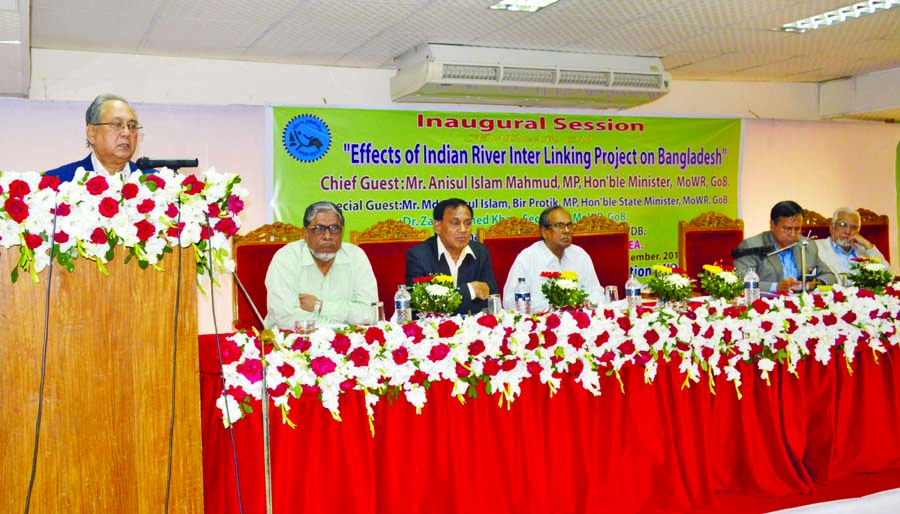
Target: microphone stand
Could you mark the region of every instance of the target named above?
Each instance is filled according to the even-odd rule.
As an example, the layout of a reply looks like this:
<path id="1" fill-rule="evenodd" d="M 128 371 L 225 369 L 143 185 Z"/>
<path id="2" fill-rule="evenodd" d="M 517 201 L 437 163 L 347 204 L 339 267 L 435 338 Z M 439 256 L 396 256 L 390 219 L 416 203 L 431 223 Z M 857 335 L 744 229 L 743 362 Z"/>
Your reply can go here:
<path id="1" fill-rule="evenodd" d="M 802 292 L 806 292 L 807 280 L 806 281 L 807 259 L 807 247 L 809 243 L 809 238 L 801 238 L 796 242 L 783 248 L 771 252 L 765 255 L 767 257 L 776 255 L 793 248 L 799 245 L 801 249 L 801 265 L 800 267 Z"/>
<path id="2" fill-rule="evenodd" d="M 269 396 L 266 383 L 267 365 L 265 350 L 266 343 L 274 342 L 274 335 L 271 330 L 265 329 L 265 325 L 262 317 L 236 272 L 232 272 L 232 277 L 244 298 L 248 302 L 255 317 L 264 330 L 258 334 L 260 339 L 261 347 L 262 381 L 262 394 L 261 398 L 262 408 L 263 440 L 264 466 L 264 477 L 266 508 L 266 514 L 272 514 L 272 488 L 271 465 L 271 453 L 269 427 Z"/>

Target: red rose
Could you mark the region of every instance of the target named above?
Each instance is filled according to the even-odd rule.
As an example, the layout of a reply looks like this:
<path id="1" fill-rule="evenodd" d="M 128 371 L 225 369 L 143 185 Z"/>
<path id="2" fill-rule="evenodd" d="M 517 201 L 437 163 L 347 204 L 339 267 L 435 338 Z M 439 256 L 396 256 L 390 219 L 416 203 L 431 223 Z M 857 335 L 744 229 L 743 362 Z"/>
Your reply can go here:
<path id="1" fill-rule="evenodd" d="M 110 188 L 105 177 L 101 175 L 95 175 L 87 181 L 85 185 L 87 190 L 93 195 L 99 195 Z"/>
<path id="2" fill-rule="evenodd" d="M 169 204 L 169 205 L 165 213 L 166 215 L 167 216 L 173 219 L 177 218 L 179 212 L 177 206 L 174 204 Z"/>
<path id="3" fill-rule="evenodd" d="M 777 337 L 773 346 L 773 347 L 776 352 L 781 350 L 787 347 L 788 343 L 786 339 L 779 337 Z"/>
<path id="4" fill-rule="evenodd" d="M 53 176 L 42 176 L 39 185 L 39 189 L 42 190 L 49 188 L 53 189 L 54 191 L 58 191 L 58 187 L 60 183 L 59 177 Z"/>
<path id="5" fill-rule="evenodd" d="M 635 364 L 640 366 L 644 365 L 652 359 L 652 354 L 648 351 L 642 351 L 635 355 L 634 360 Z"/>
<path id="6" fill-rule="evenodd" d="M 691 350 L 691 345 L 685 341 L 677 340 L 676 345 L 676 349 L 682 352 L 690 352 Z"/>
<path id="7" fill-rule="evenodd" d="M 350 353 L 349 357 L 356 367 L 363 367 L 368 365 L 370 359 L 370 355 L 366 348 L 358 347 Z"/>
<path id="8" fill-rule="evenodd" d="M 137 228 L 137 236 L 140 241 L 145 241 L 155 234 L 156 232 L 154 225 L 146 220 L 141 220 L 133 225 Z"/>
<path id="9" fill-rule="evenodd" d="M 822 295 L 816 294 L 817 295 L 813 295 L 813 303 L 816 308 L 822 309 L 826 308 L 827 305 Z"/>
<path id="10" fill-rule="evenodd" d="M 584 368 L 584 364 L 580 359 L 576 359 L 574 363 L 570 365 L 568 370 L 571 375 L 575 376 L 579 376 L 582 372 Z"/>
<path id="11" fill-rule="evenodd" d="M 694 322 L 691 326 L 692 332 L 694 336 L 698 336 L 700 332 L 700 327 L 698 323 Z"/>
<path id="12" fill-rule="evenodd" d="M 202 240 L 208 240 L 212 234 L 211 235 L 210 230 L 207 226 L 203 226 L 201 227 L 200 238 Z"/>
<path id="13" fill-rule="evenodd" d="M 404 347 L 399 347 L 392 352 L 392 357 L 394 361 L 397 365 L 401 365 L 408 361 L 408 350 Z"/>
<path id="14" fill-rule="evenodd" d="M 500 370 L 500 363 L 499 359 L 491 357 L 486 357 L 483 368 L 483 374 L 490 376 L 495 376 Z"/>
<path id="15" fill-rule="evenodd" d="M 364 337 L 366 342 L 370 345 L 376 343 L 384 344 L 386 340 L 384 332 L 380 327 L 373 327 L 368 328 L 365 333 Z"/>
<path id="16" fill-rule="evenodd" d="M 540 375 L 543 370 L 541 364 L 535 361 L 527 362 L 527 368 L 530 375 L 535 377 Z"/>
<path id="17" fill-rule="evenodd" d="M 537 348 L 540 344 L 540 340 L 538 334 L 531 332 L 529 335 L 529 340 L 525 347 L 528 350 L 533 350 Z"/>
<path id="18" fill-rule="evenodd" d="M 221 345 L 222 365 L 227 365 L 236 362 L 240 359 L 242 353 L 238 344 L 234 341 L 230 339 L 226 339 Z"/>
<path id="19" fill-rule="evenodd" d="M 713 356 L 715 352 L 714 348 L 707 346 L 703 346 L 701 349 L 701 355 L 704 360 L 708 360 L 709 359 Z"/>
<path id="20" fill-rule="evenodd" d="M 829 312 L 830 313 L 828 313 L 822 317 L 822 321 L 825 326 L 832 326 L 836 324 L 837 322 L 837 318 L 834 314 Z M 791 321 L 793 320 L 788 320 Z"/>
<path id="21" fill-rule="evenodd" d="M 422 327 L 412 321 L 403 326 L 403 330 L 407 338 L 411 339 L 414 344 L 421 342 L 423 338 L 423 331 Z"/>
<path id="22" fill-rule="evenodd" d="M 313 395 L 318 396 L 321 392 L 321 388 L 317 385 L 307 385 L 305 383 L 302 387 L 302 395 Z"/>
<path id="23" fill-rule="evenodd" d="M 482 316 L 477 319 L 477 323 L 480 325 L 490 329 L 495 328 L 498 324 L 496 317 L 492 314 Z"/>
<path id="24" fill-rule="evenodd" d="M 600 346 L 606 343 L 610 339 L 610 335 L 608 331 L 604 331 L 596 337 L 594 343 L 596 346 Z"/>
<path id="25" fill-rule="evenodd" d="M 183 179 L 182 183 L 182 187 L 185 188 L 185 193 L 189 195 L 195 195 L 201 192 L 204 186 L 204 184 L 197 179 L 195 175 L 188 175 Z"/>
<path id="26" fill-rule="evenodd" d="M 789 299 L 785 299 L 784 304 L 785 308 L 796 314 L 799 310 L 798 306 L 794 301 Z"/>
<path id="27" fill-rule="evenodd" d="M 460 363 L 458 361 L 455 366 L 455 369 L 457 377 L 462 378 L 468 377 L 471 373 L 469 369 L 468 369 Z"/>
<path id="28" fill-rule="evenodd" d="M 619 349 L 622 354 L 627 356 L 635 352 L 635 345 L 631 339 L 628 339 L 619 345 Z"/>
<path id="29" fill-rule="evenodd" d="M 39 235 L 27 233 L 28 234 L 24 234 L 24 237 L 27 248 L 31 249 L 35 249 L 39 247 L 44 241 Z"/>
<path id="30" fill-rule="evenodd" d="M 873 292 L 869 290 L 865 289 L 859 289 L 856 295 L 860 298 L 875 298 L 875 296 Z"/>
<path id="31" fill-rule="evenodd" d="M 106 232 L 102 228 L 96 227 L 92 232 L 90 237 L 91 243 L 98 244 L 107 244 L 108 238 Z"/>
<path id="32" fill-rule="evenodd" d="M 288 378 L 294 375 L 295 369 L 290 363 L 284 363 L 276 368 L 283 377 Z"/>
<path id="33" fill-rule="evenodd" d="M 772 322 L 768 320 L 765 320 L 761 322 L 760 327 L 766 332 L 771 332 L 774 326 Z"/>
<path id="34" fill-rule="evenodd" d="M 347 335 L 338 333 L 335 336 L 331 343 L 332 348 L 339 354 L 346 355 L 351 345 L 351 341 Z"/>
<path id="35" fill-rule="evenodd" d="M 468 345 L 468 351 L 470 356 L 476 356 L 482 353 L 485 349 L 484 343 L 480 340 L 476 340 Z"/>
<path id="36" fill-rule="evenodd" d="M 660 337 L 656 331 L 651 329 L 644 334 L 644 338 L 646 342 L 650 345 L 652 345 L 659 341 Z"/>
<path id="37" fill-rule="evenodd" d="M 177 223 L 177 226 L 170 227 L 166 232 L 169 237 L 175 238 L 179 237 L 185 226 L 185 222 Z"/>
<path id="38" fill-rule="evenodd" d="M 501 366 L 504 371 L 512 371 L 517 365 L 519 361 L 518 359 L 512 359 L 503 361 Z"/>
<path id="39" fill-rule="evenodd" d="M 438 333 L 439 337 L 443 338 L 447 338 L 452 336 L 456 334 L 459 330 L 459 326 L 453 321 L 448 319 L 444 321 L 439 325 L 438 329 Z"/>
<path id="40" fill-rule="evenodd" d="M 140 213 L 145 214 L 151 211 L 155 208 L 155 202 L 149 198 L 142 201 L 137 207 L 137 211 Z"/>
<path id="41" fill-rule="evenodd" d="M 568 344 L 577 349 L 581 349 L 586 342 L 584 338 L 578 333 L 573 333 L 568 336 Z"/>
<path id="42" fill-rule="evenodd" d="M 123 198 L 128 199 L 132 199 L 136 197 L 139 191 L 139 189 L 137 185 L 133 183 L 128 183 L 123 186 L 122 190 L 122 194 Z"/>
<path id="43" fill-rule="evenodd" d="M 544 330 L 542 333 L 544 343 L 541 345 L 545 348 L 549 348 L 557 344 L 557 336 L 555 332 L 551 330 Z"/>
<path id="44" fill-rule="evenodd" d="M 631 322 L 629 316 L 620 316 L 616 321 L 621 330 L 627 333 L 631 327 Z"/>
<path id="45" fill-rule="evenodd" d="M 247 360 L 237 366 L 236 371 L 241 374 L 251 383 L 255 383 L 262 380 L 262 364 L 260 359 L 254 359 L 250 360 Z"/>
<path id="46" fill-rule="evenodd" d="M 316 376 L 321 377 L 330 373 L 336 369 L 336 364 L 329 358 L 325 356 L 320 356 L 313 359 L 310 364 L 310 367 Z"/>
<path id="47" fill-rule="evenodd" d="M 9 185 L 9 197 L 11 198 L 22 199 L 26 195 L 31 192 L 30 187 L 25 181 L 18 179 L 12 181 Z"/>
<path id="48" fill-rule="evenodd" d="M 228 210 L 234 214 L 238 214 L 243 210 L 244 204 L 242 200 L 236 195 L 229 196 L 228 205 Z"/>
<path id="49" fill-rule="evenodd" d="M 552 313 L 545 319 L 545 324 L 548 329 L 554 329 L 560 326 L 561 322 L 560 318 L 556 313 Z"/>
<path id="50" fill-rule="evenodd" d="M 732 334 L 731 330 L 727 328 L 723 330 L 723 334 L 722 338 L 725 343 L 727 344 L 732 342 L 733 335 Z"/>
<path id="51" fill-rule="evenodd" d="M 289 387 L 286 382 L 282 382 L 274 388 L 269 387 L 268 390 L 272 398 L 283 396 L 287 392 Z"/>
<path id="52" fill-rule="evenodd" d="M 672 324 L 669 327 L 669 336 L 670 338 L 674 338 L 677 334 L 678 330 L 676 325 Z"/>
<path id="53" fill-rule="evenodd" d="M 445 358 L 449 353 L 450 349 L 449 345 L 444 343 L 440 343 L 431 348 L 428 358 L 434 362 L 437 362 Z"/>
<path id="54" fill-rule="evenodd" d="M 786 331 L 788 334 L 792 334 L 798 329 L 798 325 L 797 324 L 794 320 L 789 318 L 787 321 L 788 327 L 787 325 Z"/>
<path id="55" fill-rule="evenodd" d="M 69 235 L 63 231 L 59 231 L 54 234 L 54 242 L 59 244 L 66 243 L 69 239 Z"/>
<path id="56" fill-rule="evenodd" d="M 10 198 L 5 201 L 4 207 L 6 211 L 12 219 L 18 223 L 22 223 L 29 215 L 28 205 L 22 200 L 14 198 Z"/>
<path id="57" fill-rule="evenodd" d="M 297 337 L 291 347 L 292 350 L 300 352 L 304 352 L 308 351 L 311 347 L 311 343 L 307 337 Z"/>
<path id="58" fill-rule="evenodd" d="M 590 325 L 590 316 L 586 312 L 578 310 L 580 311 L 575 311 L 572 315 L 579 329 L 587 329 Z"/>
<path id="59" fill-rule="evenodd" d="M 231 236 L 235 235 L 239 231 L 233 219 L 231 218 L 225 218 L 219 220 L 214 226 L 215 230 L 226 235 Z"/>
<path id="60" fill-rule="evenodd" d="M 69 205 L 65 203 L 60 203 L 56 208 L 56 214 L 59 216 L 66 216 L 70 215 L 71 209 Z M 53 213 L 53 209 L 51 209 L 51 213 Z"/>
<path id="61" fill-rule="evenodd" d="M 221 211 L 219 205 L 216 203 L 210 203 L 207 208 L 207 212 L 210 218 L 211 217 L 218 217 Z"/>
<path id="62" fill-rule="evenodd" d="M 101 201 L 99 205 L 99 211 L 104 217 L 110 218 L 117 214 L 119 210 L 119 206 L 117 201 L 109 197 L 104 197 Z"/>
<path id="63" fill-rule="evenodd" d="M 769 304 L 762 299 L 758 299 L 753 302 L 752 307 L 758 314 L 765 314 L 769 309 Z"/>
<path id="64" fill-rule="evenodd" d="M 712 338 L 715 333 L 714 327 L 710 326 L 709 326 L 705 332 L 704 331 L 703 337 L 707 339 Z"/>
<path id="65" fill-rule="evenodd" d="M 428 375 L 420 370 L 416 370 L 410 378 L 409 381 L 411 384 L 418 385 L 422 385 L 428 379 Z"/>
<path id="66" fill-rule="evenodd" d="M 833 297 L 832 295 L 833 302 L 841 303 L 846 301 L 846 295 L 841 291 L 833 291 Z"/>
<path id="67" fill-rule="evenodd" d="M 561 272 L 544 271 L 546 272 L 541 272 L 540 276 L 546 278 L 553 279 L 558 278 L 561 276 Z"/>
<path id="68" fill-rule="evenodd" d="M 152 191 L 156 191 L 158 189 L 164 188 L 166 184 L 165 180 L 154 174 L 146 174 L 141 176 L 146 186 Z"/>

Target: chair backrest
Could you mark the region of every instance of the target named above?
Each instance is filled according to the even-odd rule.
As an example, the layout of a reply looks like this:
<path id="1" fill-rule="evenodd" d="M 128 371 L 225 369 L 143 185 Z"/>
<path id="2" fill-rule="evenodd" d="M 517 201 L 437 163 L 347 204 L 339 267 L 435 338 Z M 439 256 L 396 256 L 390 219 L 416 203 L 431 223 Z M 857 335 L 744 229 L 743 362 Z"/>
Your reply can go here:
<path id="1" fill-rule="evenodd" d="M 630 265 L 629 226 L 627 222 L 617 222 L 601 215 L 592 215 L 579 219 L 576 224 L 577 229 L 573 238 L 573 242 L 582 248 L 590 255 L 600 283 L 605 286 L 613 285 L 619 289 L 619 298 L 624 298 L 624 286 L 629 276 Z"/>
<path id="2" fill-rule="evenodd" d="M 499 290 L 503 291 L 508 277 L 509 271 L 517 255 L 524 249 L 540 239 L 540 232 L 538 224 L 523 218 L 515 217 L 510 217 L 502 220 L 490 227 L 478 230 L 477 239 L 488 247 L 491 257 L 494 274 Z"/>
<path id="3" fill-rule="evenodd" d="M 739 219 L 732 219 L 718 212 L 711 211 L 702 214 L 689 221 L 679 221 L 678 228 L 678 240 L 679 266 L 687 272 L 689 276 L 696 277 L 702 270 L 702 265 L 719 263 L 730 266 L 734 264 L 730 251 L 738 246 L 744 240 L 744 222 Z"/>
<path id="4" fill-rule="evenodd" d="M 890 229 L 888 216 L 878 214 L 866 208 L 857 208 L 860 215 L 860 228 L 859 233 L 874 244 L 890 262 Z M 804 235 L 810 231 L 819 239 L 824 239 L 830 237 L 830 226 L 833 218 L 826 218 L 814 211 L 804 210 Z"/>
<path id="5" fill-rule="evenodd" d="M 243 285 L 263 320 L 267 313 L 267 291 L 265 285 L 265 279 L 268 268 L 275 253 L 285 244 L 302 239 L 304 235 L 303 228 L 280 222 L 264 225 L 244 235 L 238 235 L 233 238 L 233 254 L 235 262 L 235 273 Z M 240 291 L 236 282 L 234 282 L 232 297 L 234 322 L 236 328 L 262 327 L 256 318 L 250 305 Z"/>
<path id="6" fill-rule="evenodd" d="M 377 280 L 378 299 L 384 303 L 386 316 L 390 317 L 394 312 L 393 298 L 399 284 L 405 284 L 405 254 L 406 250 L 431 236 L 433 232 L 431 228 L 417 229 L 403 222 L 393 219 L 388 219 L 379 222 L 360 232 L 356 231 L 350 231 L 350 242 L 359 246 L 367 254 Z"/>

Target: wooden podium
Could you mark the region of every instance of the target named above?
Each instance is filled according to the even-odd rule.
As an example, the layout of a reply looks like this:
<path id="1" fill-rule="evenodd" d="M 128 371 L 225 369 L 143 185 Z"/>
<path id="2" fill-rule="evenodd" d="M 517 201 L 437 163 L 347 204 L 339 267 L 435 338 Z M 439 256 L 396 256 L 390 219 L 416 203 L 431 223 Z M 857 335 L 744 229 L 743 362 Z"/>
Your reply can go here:
<path id="1" fill-rule="evenodd" d="M 173 338 L 178 272 L 178 250 L 161 261 L 162 272 L 151 268 L 142 271 L 135 261 L 125 264 L 123 250 L 107 266 L 110 275 L 103 275 L 94 262 L 79 259 L 72 273 L 55 264 L 50 295 L 50 311 L 43 410 L 34 487 L 31 496 L 31 514 L 80 513 L 160 513 L 164 511 L 172 389 Z M 4 494 L 0 495 L 0 512 L 24 512 L 32 461 L 40 385 L 41 359 L 48 270 L 42 271 L 38 285 L 25 273 L 12 285 L 9 274 L 18 259 L 18 248 L 0 251 L 0 396 L 6 406 L 0 426 L 0 459 Z M 203 486 L 197 336 L 197 280 L 193 248 L 182 250 L 181 294 L 178 319 L 173 456 L 169 509 L 172 513 L 203 513 Z"/>

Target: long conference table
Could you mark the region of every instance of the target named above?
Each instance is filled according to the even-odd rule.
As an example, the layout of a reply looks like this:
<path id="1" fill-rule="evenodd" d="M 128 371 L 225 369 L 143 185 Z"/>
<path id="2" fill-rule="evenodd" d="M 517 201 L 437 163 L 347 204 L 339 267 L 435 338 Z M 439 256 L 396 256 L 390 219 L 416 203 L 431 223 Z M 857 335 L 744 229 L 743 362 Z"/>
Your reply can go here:
<path id="1" fill-rule="evenodd" d="M 809 492 L 835 478 L 852 472 L 873 472 L 900 467 L 900 371 L 895 298 L 882 303 L 880 335 L 868 331 L 864 321 L 848 317 L 849 311 L 871 312 L 871 302 L 843 308 L 829 296 L 790 315 L 781 300 L 769 300 L 769 311 L 743 320 L 726 316 L 704 325 L 696 316 L 710 313 L 708 307 L 681 314 L 644 313 L 640 319 L 658 317 L 648 325 L 635 318 L 620 327 L 626 336 L 643 337 L 650 328 L 681 342 L 680 349 L 710 358 L 711 351 L 685 347 L 683 330 L 701 331 L 694 344 L 702 346 L 718 338 L 708 327 L 724 323 L 732 335 L 739 323 L 776 331 L 775 348 L 786 338 L 812 350 L 804 359 L 778 362 L 764 379 L 758 363 L 737 361 L 731 374 L 703 372 L 699 381 L 687 381 L 682 358 L 656 356 L 655 376 L 648 380 L 646 361 L 627 361 L 615 373 L 599 368 L 599 396 L 574 381 L 581 369 L 555 374 L 559 381 L 553 391 L 535 375 L 519 382 L 520 393 L 511 405 L 478 385 L 476 397 L 454 397 L 452 380 L 432 380 L 421 413 L 402 395 L 381 399 L 367 417 L 364 391 L 351 390 L 339 396 L 341 421 L 336 421 L 314 392 L 285 396 L 295 428 L 285 425 L 277 408 L 270 413 L 273 512 L 436 513 L 477 512 L 508 513 L 636 512 L 644 508 L 680 513 L 695 508 L 715 509 L 718 490 L 773 497 Z M 250 402 L 254 410 L 227 430 L 216 402 L 222 392 L 222 372 L 214 335 L 200 336 L 200 355 L 205 503 L 206 513 L 265 513 L 262 423 L 259 402 Z M 592 322 L 588 330 L 572 329 L 566 316 L 556 332 L 618 333 L 602 320 L 627 316 L 624 311 L 607 309 L 589 313 Z M 812 347 L 822 337 L 836 339 L 828 358 Z M 528 326 L 547 337 L 546 315 Z M 859 344 L 850 352 L 841 333 L 856 335 Z M 638 356 L 627 339 L 614 343 Z M 770 315 L 784 323 L 773 328 L 763 319 Z M 859 333 L 879 339 L 870 348 Z M 785 318 L 808 320 L 801 327 Z M 445 339 L 460 342 L 461 335 Z"/>

